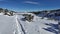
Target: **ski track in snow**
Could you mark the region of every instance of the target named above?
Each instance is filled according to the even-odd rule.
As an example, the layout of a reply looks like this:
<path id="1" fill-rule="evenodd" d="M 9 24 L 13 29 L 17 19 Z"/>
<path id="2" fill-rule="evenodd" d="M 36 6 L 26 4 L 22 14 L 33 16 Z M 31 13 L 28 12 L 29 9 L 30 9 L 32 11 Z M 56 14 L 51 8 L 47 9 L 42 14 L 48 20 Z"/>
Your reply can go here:
<path id="1" fill-rule="evenodd" d="M 24 32 L 27 34 L 56 34 L 51 32 L 50 32 L 43 29 L 43 28 L 52 27 L 50 26 L 45 25 L 45 23 L 49 23 L 47 24 L 52 23 L 57 24 L 57 21 L 52 20 L 40 19 L 40 18 L 36 16 L 34 17 L 34 21 L 32 22 L 27 23 L 29 22 L 27 21 L 23 21 L 20 19 L 24 17 L 22 15 L 18 15 L 18 18 L 21 24 L 24 29 Z"/>
<path id="2" fill-rule="evenodd" d="M 0 34 L 56 34 L 56 33 L 45 30 L 44 29 L 44 28 L 51 27 L 51 26 L 45 24 L 57 24 L 59 22 L 57 21 L 44 19 L 40 19 L 42 18 L 35 15 L 34 14 L 34 18 L 32 22 L 24 21 L 21 19 L 25 17 L 21 15 L 10 16 L 12 17 L 1 15 L 0 16 L 0 28 L 1 26 L 0 30 Z"/>

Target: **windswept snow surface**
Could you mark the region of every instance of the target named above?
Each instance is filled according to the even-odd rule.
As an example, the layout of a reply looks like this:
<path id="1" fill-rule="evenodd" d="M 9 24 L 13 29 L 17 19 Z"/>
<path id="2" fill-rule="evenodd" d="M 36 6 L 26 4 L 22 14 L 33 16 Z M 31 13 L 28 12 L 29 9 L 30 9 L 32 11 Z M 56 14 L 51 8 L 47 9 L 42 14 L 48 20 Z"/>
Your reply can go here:
<path id="1" fill-rule="evenodd" d="M 17 21 L 17 20 L 16 16 L 10 16 L 4 15 L 0 15 L 0 34 L 23 34 L 21 29 Z"/>
<path id="2" fill-rule="evenodd" d="M 13 34 L 14 28 L 15 28 L 14 25 L 16 23 L 14 17 L 9 17 L 4 15 L 0 15 L 0 34 Z"/>
<path id="3" fill-rule="evenodd" d="M 25 21 L 23 20 L 24 16 L 16 14 L 17 15 L 11 16 L 0 15 L 0 34 L 56 34 L 56 33 L 45 30 L 43 29 L 49 27 L 52 27 L 44 24 L 48 23 L 47 24 L 53 23 L 54 24 L 58 24 L 58 21 L 51 20 L 47 20 L 47 18 L 45 19 L 40 19 L 42 18 L 35 15 L 34 14 L 34 18 L 33 21 L 29 22 L 27 20 Z"/>
<path id="4" fill-rule="evenodd" d="M 42 18 L 35 15 L 34 14 L 34 18 L 32 22 L 30 22 L 22 20 L 22 18 L 23 18 L 25 17 L 21 15 L 17 15 L 18 19 L 17 17 L 19 23 L 20 23 L 21 26 L 22 24 L 23 32 L 25 34 L 56 34 L 56 33 L 45 30 L 43 29 L 49 27 L 50 27 L 52 26 L 45 25 L 45 23 L 50 24 L 50 23 L 54 24 L 58 24 L 58 21 L 51 20 L 47 20 L 47 18 L 45 19 L 40 19 Z M 54 27 L 52 27 L 52 28 L 53 28 Z"/>

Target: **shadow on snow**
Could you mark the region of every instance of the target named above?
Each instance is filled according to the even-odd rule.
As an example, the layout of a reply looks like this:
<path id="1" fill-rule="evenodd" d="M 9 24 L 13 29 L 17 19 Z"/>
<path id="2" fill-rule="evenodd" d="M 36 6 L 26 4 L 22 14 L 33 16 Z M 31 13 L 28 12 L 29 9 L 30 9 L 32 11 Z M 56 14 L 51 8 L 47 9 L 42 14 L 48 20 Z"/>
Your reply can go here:
<path id="1" fill-rule="evenodd" d="M 58 28 L 59 30 L 58 25 L 59 24 L 54 24 L 50 23 L 48 24 L 46 23 L 44 24 L 52 27 L 43 28 L 44 30 L 55 33 L 56 34 L 58 34 Z"/>

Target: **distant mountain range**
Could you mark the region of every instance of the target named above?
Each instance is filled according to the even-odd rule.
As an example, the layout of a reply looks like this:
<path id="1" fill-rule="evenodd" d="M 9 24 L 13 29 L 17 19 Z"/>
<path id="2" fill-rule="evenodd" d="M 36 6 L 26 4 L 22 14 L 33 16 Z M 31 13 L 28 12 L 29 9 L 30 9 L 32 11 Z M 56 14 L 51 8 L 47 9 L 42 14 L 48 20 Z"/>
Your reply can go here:
<path id="1" fill-rule="evenodd" d="M 60 9 L 56 9 L 58 10 L 48 10 L 42 11 L 30 12 L 38 16 L 42 17 L 46 17 L 51 19 L 60 20 Z"/>
<path id="2" fill-rule="evenodd" d="M 60 20 L 60 9 L 56 9 L 58 10 L 50 10 L 38 11 L 26 12 L 28 13 L 32 13 L 40 17 L 44 17 L 43 18 L 45 17 L 56 20 Z M 4 9 L 0 8 L 0 13 L 2 13 L 3 11 L 4 15 L 8 15 L 10 16 L 14 14 L 12 13 L 21 13 L 19 12 L 11 11 L 7 9 Z M 8 14 L 8 13 L 9 13 L 10 14 Z"/>

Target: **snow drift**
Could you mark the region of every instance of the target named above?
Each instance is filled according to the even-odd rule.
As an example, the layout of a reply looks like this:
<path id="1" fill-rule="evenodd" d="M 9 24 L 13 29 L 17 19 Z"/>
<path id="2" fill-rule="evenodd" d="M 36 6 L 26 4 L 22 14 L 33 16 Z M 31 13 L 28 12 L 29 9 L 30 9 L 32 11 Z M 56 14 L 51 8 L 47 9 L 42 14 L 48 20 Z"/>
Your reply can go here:
<path id="1" fill-rule="evenodd" d="M 14 16 L 10 16 L 0 15 L 0 34 L 57 34 L 58 32 L 58 28 L 57 27 L 58 21 L 52 20 L 48 20 L 48 18 L 40 19 L 42 18 L 33 14 L 34 15 L 34 17 L 33 21 L 30 22 L 26 20 L 25 21 L 21 19 L 25 17 L 21 14 L 25 14 L 25 13 L 20 14 L 22 13 L 19 14 L 15 14 Z M 26 14 L 30 14 L 31 13 L 26 13 Z M 56 26 L 56 27 L 55 28 L 55 26 Z M 32 15 L 32 14 L 31 14 L 31 15 Z"/>

